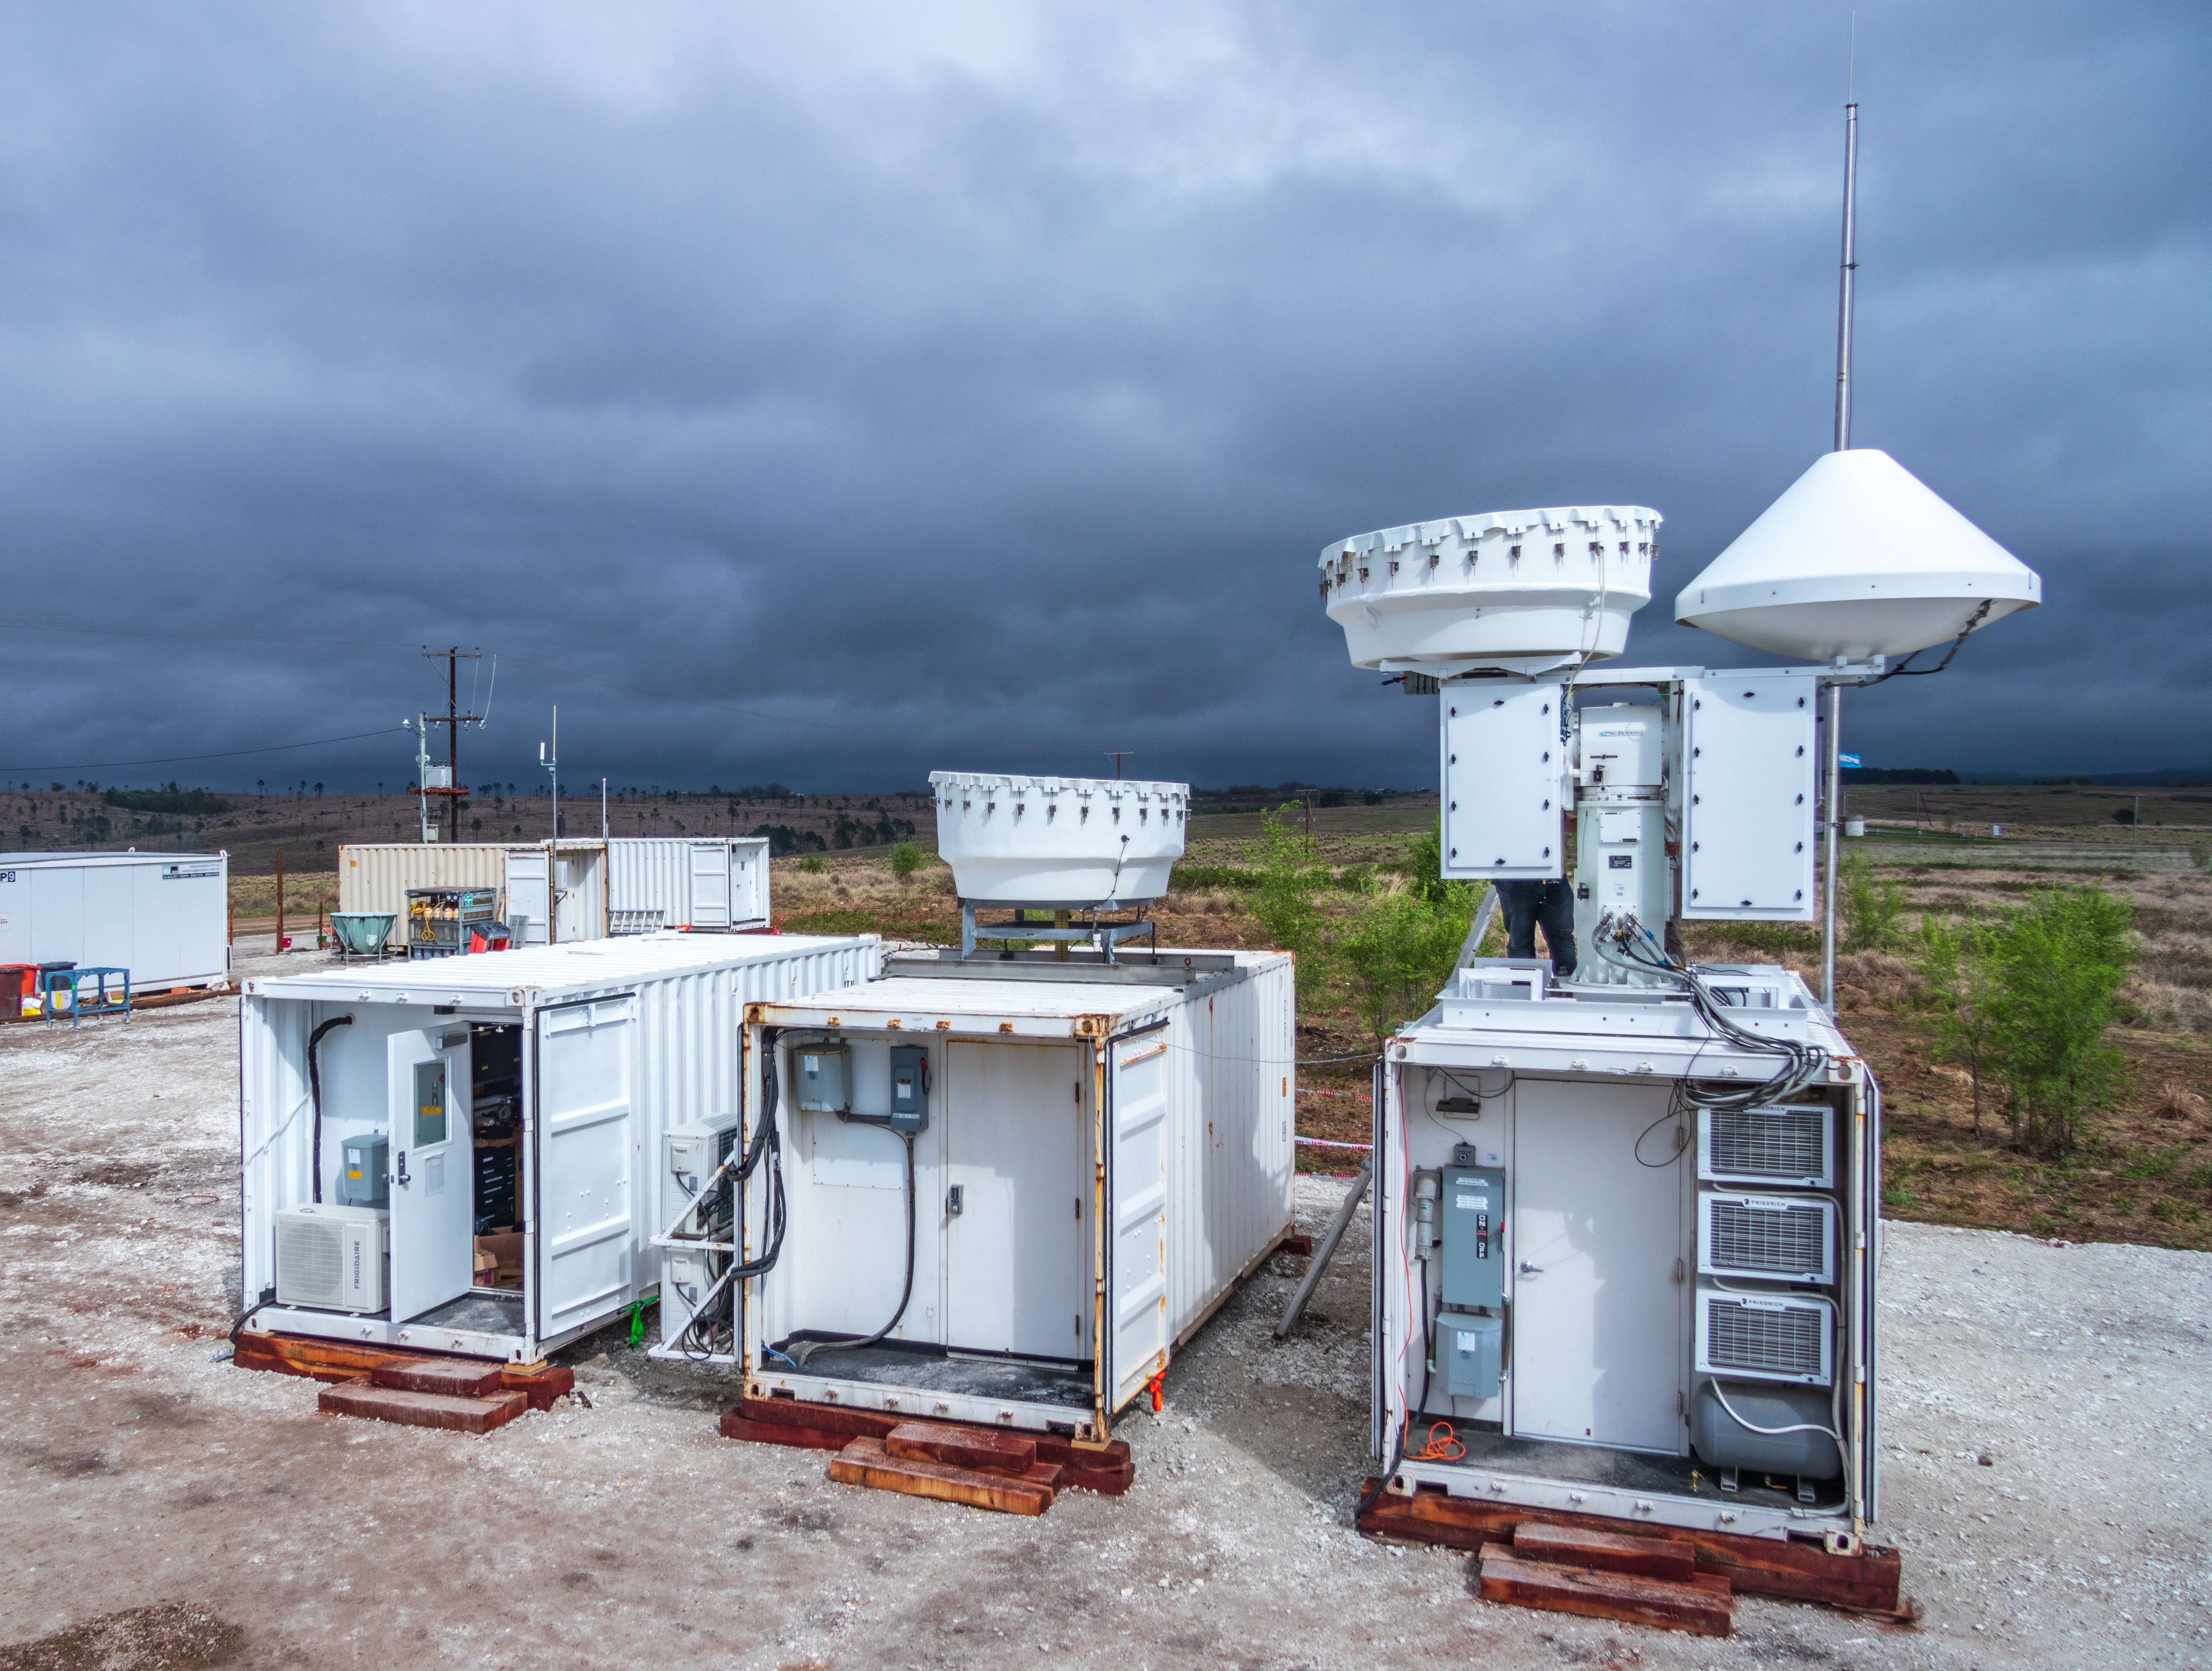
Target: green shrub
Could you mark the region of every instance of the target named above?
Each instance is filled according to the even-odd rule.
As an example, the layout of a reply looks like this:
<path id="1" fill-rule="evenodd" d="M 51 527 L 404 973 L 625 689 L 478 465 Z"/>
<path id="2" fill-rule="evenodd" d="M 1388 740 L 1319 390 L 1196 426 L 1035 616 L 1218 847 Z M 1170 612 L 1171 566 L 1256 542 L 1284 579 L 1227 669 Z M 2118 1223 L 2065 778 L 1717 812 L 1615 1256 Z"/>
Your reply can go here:
<path id="1" fill-rule="evenodd" d="M 890 865 L 895 878 L 902 884 L 907 883 L 928 863 L 928 854 L 916 843 L 910 841 L 902 841 L 893 847 L 890 855 Z"/>
<path id="2" fill-rule="evenodd" d="M 1286 803 L 1275 813 L 1263 813 L 1262 834 L 1257 841 L 1243 844 L 1252 879 L 1250 910 L 1277 948 L 1292 952 L 1297 960 L 1297 983 L 1301 997 L 1318 992 L 1322 977 L 1325 916 L 1313 896 L 1328 875 L 1325 868 L 1306 861 L 1304 836 L 1291 826 L 1288 815 L 1298 810 L 1294 803 Z"/>
<path id="3" fill-rule="evenodd" d="M 2087 1116 L 2110 1106 L 2123 1081 L 2124 1057 L 2105 1040 L 2115 1019 L 2115 994 L 2127 975 L 2133 957 L 2126 936 L 2130 915 L 2128 902 L 2093 885 L 2033 893 L 2026 908 L 2008 914 L 1990 958 L 1987 1012 L 2015 1139 L 2031 1151 L 2064 1155 L 2077 1146 Z"/>
<path id="4" fill-rule="evenodd" d="M 2146 1151 L 2128 1159 L 2122 1168 L 2123 1176 L 2137 1180 L 2167 1182 L 2176 1177 L 2184 1152 L 2178 1150 L 2162 1153 L 2154 1151 Z"/>
<path id="5" fill-rule="evenodd" d="M 1397 1026 L 1426 1012 L 1451 974 L 1469 926 L 1473 887 L 1464 883 L 1442 883 L 1433 897 L 1416 890 L 1388 890 L 1380 883 L 1370 885 L 1348 924 L 1334 938 L 1334 952 L 1351 976 L 1356 1006 L 1379 1047 Z"/>
<path id="6" fill-rule="evenodd" d="M 1902 939 L 1901 919 L 1905 905 L 1905 884 L 1893 878 L 1877 881 L 1865 854 L 1855 851 L 1844 854 L 1839 873 L 1843 897 L 1842 910 L 1846 933 L 1846 951 L 1887 951 L 1894 948 Z"/>
<path id="7" fill-rule="evenodd" d="M 798 867 L 802 872 L 810 874 L 822 874 L 826 868 L 823 860 L 818 855 L 810 854 L 801 860 Z"/>

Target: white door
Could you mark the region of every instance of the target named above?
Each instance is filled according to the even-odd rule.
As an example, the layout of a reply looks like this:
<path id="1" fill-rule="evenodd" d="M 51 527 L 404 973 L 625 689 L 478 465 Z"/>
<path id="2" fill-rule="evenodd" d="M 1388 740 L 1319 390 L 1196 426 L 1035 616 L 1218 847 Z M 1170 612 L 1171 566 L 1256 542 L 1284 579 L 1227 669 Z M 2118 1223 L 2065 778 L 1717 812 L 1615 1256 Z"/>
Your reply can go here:
<path id="1" fill-rule="evenodd" d="M 1683 1320 L 1677 1261 L 1681 1257 L 1681 1173 L 1665 1122 L 1665 1094 L 1650 1088 L 1522 1081 L 1515 1087 L 1511 1337 L 1514 1431 L 1518 1436 L 1679 1454 L 1686 1433 L 1675 1399 L 1682 1388 Z"/>
<path id="2" fill-rule="evenodd" d="M 631 1186 L 633 1158 L 632 1060 L 636 1028 L 635 1000 L 625 995 L 552 1007 L 539 1012 L 536 1064 L 538 1339 L 549 1341 L 610 1316 L 634 1297 L 635 1239 Z"/>
<path id="3" fill-rule="evenodd" d="M 408 1322 L 468 1291 L 473 1281 L 474 1189 L 470 1091 L 471 1055 L 467 1025 L 457 1023 L 444 1028 L 397 1033 L 387 1040 L 387 1081 L 390 1103 L 390 1316 L 394 1322 Z"/>
<path id="4" fill-rule="evenodd" d="M 1448 877 L 1491 879 L 1558 878 L 1563 874 L 1564 758 L 1559 725 L 1565 688 L 1553 683 L 1509 687 L 1500 680 L 1471 685 L 1450 684 L 1442 692 L 1443 873 Z"/>
<path id="5" fill-rule="evenodd" d="M 955 1350 L 1079 1361 L 1090 1356 L 1091 1202 L 1085 1164 L 1090 1152 L 1086 1054 L 1065 1045 L 949 1043 L 942 1115 L 945 1122 L 947 1199 L 918 1205 L 925 1215 L 934 1206 L 945 1213 L 946 1346 Z"/>
<path id="6" fill-rule="evenodd" d="M 562 944 L 601 938 L 595 925 L 591 924 L 591 866 L 593 857 L 586 853 L 558 855 L 555 862 L 555 884 L 552 905 L 553 940 Z"/>
<path id="7" fill-rule="evenodd" d="M 731 925 L 731 850 L 725 842 L 696 843 L 689 848 L 690 909 L 689 921 L 693 928 L 725 929 Z"/>
<path id="8" fill-rule="evenodd" d="M 551 881 L 546 850 L 541 847 L 510 848 L 506 854 L 507 919 L 514 933 L 514 945 L 548 945 L 551 914 Z"/>
<path id="9" fill-rule="evenodd" d="M 1166 1366 L 1170 1338 L 1166 1282 L 1167 1131 L 1166 1065 L 1169 1029 L 1163 1029 L 1113 1044 L 1109 1112 L 1111 1151 L 1108 1194 L 1112 1213 L 1108 1304 L 1112 1335 L 1110 1408 L 1118 1410 Z"/>

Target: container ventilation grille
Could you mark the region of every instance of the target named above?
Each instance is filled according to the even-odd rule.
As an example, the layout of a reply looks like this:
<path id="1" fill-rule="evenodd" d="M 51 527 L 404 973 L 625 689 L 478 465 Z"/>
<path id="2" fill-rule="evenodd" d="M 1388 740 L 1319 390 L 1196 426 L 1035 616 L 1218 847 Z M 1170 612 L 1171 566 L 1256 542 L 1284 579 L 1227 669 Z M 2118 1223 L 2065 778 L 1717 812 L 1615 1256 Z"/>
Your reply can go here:
<path id="1" fill-rule="evenodd" d="M 343 1230 L 337 1223 L 283 1216 L 276 1220 L 276 1261 L 281 1299 L 287 1303 L 325 1307 L 337 1307 L 343 1302 Z"/>
<path id="2" fill-rule="evenodd" d="M 1739 1111 L 1706 1111 L 1702 1176 L 1710 1180 L 1769 1183 L 1796 1183 L 1825 1188 L 1831 1181 L 1829 1132 L 1832 1110 L 1824 1105 L 1764 1107 Z"/>
<path id="3" fill-rule="evenodd" d="M 1808 1306 L 1747 1306 L 1718 1295 L 1708 1297 L 1707 1367 L 1716 1370 L 1778 1378 L 1824 1380 L 1827 1322 L 1825 1309 Z"/>
<path id="4" fill-rule="evenodd" d="M 1700 1270 L 1708 1273 L 1796 1282 L 1832 1283 L 1834 1206 L 1825 1198 L 1743 1195 L 1710 1194 L 1701 1198 Z"/>

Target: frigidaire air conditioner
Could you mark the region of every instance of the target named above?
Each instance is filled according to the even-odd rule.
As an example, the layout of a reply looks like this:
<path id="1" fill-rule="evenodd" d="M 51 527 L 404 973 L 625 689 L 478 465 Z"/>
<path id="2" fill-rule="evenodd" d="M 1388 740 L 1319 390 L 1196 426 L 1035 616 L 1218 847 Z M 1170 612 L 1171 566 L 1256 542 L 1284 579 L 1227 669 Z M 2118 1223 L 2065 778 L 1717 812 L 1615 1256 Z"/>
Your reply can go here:
<path id="1" fill-rule="evenodd" d="M 1698 1271 L 1704 1274 L 1779 1282 L 1832 1285 L 1838 1212 L 1834 1200 L 1824 1196 L 1759 1194 L 1704 1192 L 1698 1197 Z"/>
<path id="2" fill-rule="evenodd" d="M 1829 1300 L 1815 1296 L 1739 1292 L 1700 1284 L 1695 1330 L 1695 1362 L 1698 1374 L 1825 1386 L 1832 1383 L 1833 1370 L 1834 1309 Z"/>
<path id="3" fill-rule="evenodd" d="M 1833 1185 L 1832 1131 L 1835 1111 L 1828 1104 L 1771 1104 L 1740 1110 L 1701 1109 L 1698 1122 L 1698 1177 L 1704 1181 L 1751 1187 L 1830 1188 Z"/>
<path id="4" fill-rule="evenodd" d="M 278 1303 L 363 1314 L 386 1309 L 389 1249 L 389 1212 L 381 1209 L 325 1204 L 302 1206 L 275 1212 L 276 1297 Z"/>

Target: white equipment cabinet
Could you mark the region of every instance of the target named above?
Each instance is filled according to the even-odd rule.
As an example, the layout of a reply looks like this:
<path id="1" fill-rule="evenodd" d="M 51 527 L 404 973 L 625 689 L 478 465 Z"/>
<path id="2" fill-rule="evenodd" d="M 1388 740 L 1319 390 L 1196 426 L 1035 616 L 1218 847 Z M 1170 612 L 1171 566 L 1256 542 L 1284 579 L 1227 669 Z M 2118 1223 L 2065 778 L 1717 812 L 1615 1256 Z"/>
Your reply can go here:
<path id="1" fill-rule="evenodd" d="M 661 1261 L 649 1238 L 665 1204 L 659 1180 L 664 1133 L 737 1109 L 742 1006 L 870 981 L 882 964 L 875 936 L 709 938 L 668 933 L 250 980 L 240 1018 L 243 1285 L 254 1329 L 530 1362 L 654 1293 Z M 284 1301 L 300 1292 L 337 1292 L 324 1268 L 280 1269 L 288 1247 L 311 1259 L 366 1212 L 388 1222 L 389 1273 L 381 1282 L 348 1281 L 345 1303 L 319 1307 Z M 520 1277 L 503 1288 L 474 1286 L 476 1249 L 493 1240 L 512 1249 Z M 343 1176 L 342 1154 L 381 1139 L 382 1176 Z M 356 1230 L 350 1248 L 375 1245 Z"/>
<path id="2" fill-rule="evenodd" d="M 1051 951 L 977 957 L 896 957 L 875 984 L 746 1007 L 747 1144 L 767 1130 L 780 1161 L 787 1218 L 778 1230 L 771 1168 L 757 1169 L 744 1192 L 740 1236 L 744 1258 L 775 1262 L 744 1285 L 742 1355 L 749 1393 L 1099 1439 L 1291 1223 L 1295 1015 L 1291 959 L 1284 953 L 1179 950 L 1054 959 Z M 909 1151 L 915 1217 L 909 1261 L 907 1210 Z M 885 1119 L 900 1108 L 912 1140 Z"/>
<path id="3" fill-rule="evenodd" d="M 228 854 L 127 853 L 0 854 L 0 963 L 61 963 L 128 969 L 134 991 L 207 985 L 223 981 L 228 974 Z"/>

